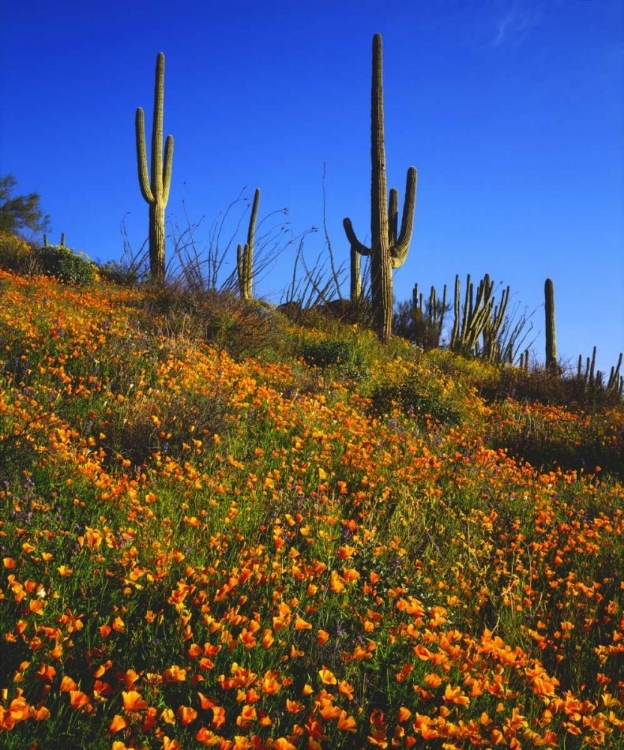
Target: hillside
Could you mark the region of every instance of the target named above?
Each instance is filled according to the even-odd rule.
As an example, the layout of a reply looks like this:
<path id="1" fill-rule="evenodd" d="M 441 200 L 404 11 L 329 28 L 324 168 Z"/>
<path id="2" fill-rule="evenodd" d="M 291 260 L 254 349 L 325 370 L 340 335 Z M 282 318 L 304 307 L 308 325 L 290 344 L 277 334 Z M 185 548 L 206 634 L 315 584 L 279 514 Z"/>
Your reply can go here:
<path id="1" fill-rule="evenodd" d="M 192 302 L 179 295 L 99 283 L 83 288 L 0 271 L 0 548 L 0 746 L 9 750 L 28 748 L 236 748 L 557 748 L 624 747 L 624 486 L 624 407 L 584 396 L 574 405 L 563 387 L 513 367 L 502 368 L 437 350 L 425 353 L 396 338 L 385 348 L 366 330 L 318 316 L 315 326 L 295 324 L 275 310 L 214 295 Z"/>

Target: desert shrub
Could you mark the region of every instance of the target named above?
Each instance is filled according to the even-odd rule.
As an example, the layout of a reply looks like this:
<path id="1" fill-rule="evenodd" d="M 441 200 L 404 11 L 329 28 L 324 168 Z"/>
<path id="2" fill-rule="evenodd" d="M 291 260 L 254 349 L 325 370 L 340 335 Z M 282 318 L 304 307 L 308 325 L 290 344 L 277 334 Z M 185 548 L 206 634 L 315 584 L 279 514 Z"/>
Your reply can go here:
<path id="1" fill-rule="evenodd" d="M 404 414 L 424 420 L 431 418 L 437 422 L 449 424 L 458 424 L 461 420 L 461 412 L 452 398 L 444 392 L 443 386 L 435 380 L 426 381 L 416 374 L 409 374 L 402 382 L 389 384 L 385 383 L 378 384 L 374 389 L 371 395 L 371 409 L 373 413 L 378 415 L 390 413 L 397 406 Z"/>
<path id="2" fill-rule="evenodd" d="M 145 269 L 135 264 L 116 261 L 110 261 L 103 264 L 98 265 L 98 272 L 101 279 L 122 286 L 133 286 L 145 280 L 146 274 Z"/>
<path id="3" fill-rule="evenodd" d="M 503 400 L 509 397 L 522 402 L 556 406 L 574 405 L 581 410 L 592 412 L 604 408 L 613 407 L 622 402 L 622 398 L 617 390 L 607 388 L 603 378 L 597 378 L 595 382 L 590 383 L 583 378 L 575 375 L 550 371 L 544 368 L 538 368 L 528 371 L 514 367 L 503 367 L 498 379 L 484 382 L 480 390 L 482 396 L 490 402 Z"/>
<path id="4" fill-rule="evenodd" d="M 426 351 L 439 347 L 442 331 L 442 320 L 433 320 L 430 315 L 424 314 L 409 301 L 405 301 L 398 304 L 393 320 L 393 328 L 394 334 L 408 340 Z"/>
<path id="5" fill-rule="evenodd" d="M 78 285 L 88 285 L 94 283 L 98 278 L 97 266 L 83 253 L 77 253 L 61 245 L 48 245 L 35 250 L 35 254 L 43 272 L 53 276 L 61 281 L 74 283 Z"/>
<path id="6" fill-rule="evenodd" d="M 522 403 L 509 399 L 498 407 L 497 418 L 491 420 L 489 442 L 492 447 L 506 449 L 507 453 L 520 461 L 526 461 L 538 469 L 551 470 L 558 468 L 593 473 L 598 466 L 602 472 L 620 476 L 624 475 L 624 412 L 620 409 L 606 409 L 593 414 L 570 410 L 562 406 Z"/>
<path id="7" fill-rule="evenodd" d="M 363 351 L 355 339 L 333 338 L 307 339 L 301 342 L 299 348 L 300 355 L 307 365 L 321 368 L 336 367 L 339 371 L 341 379 L 359 382 L 366 378 L 370 373 L 370 369 Z"/>
<path id="8" fill-rule="evenodd" d="M 281 328 L 278 316 L 261 301 L 241 299 L 229 292 L 205 291 L 189 291 L 174 284 L 161 287 L 155 287 L 146 295 L 144 309 L 146 323 L 169 335 L 183 335 L 200 339 L 220 349 L 224 349 L 235 359 L 258 355 L 268 349 L 279 347 Z"/>
<path id="9" fill-rule="evenodd" d="M 301 348 L 301 356 L 309 366 L 325 367 L 329 365 L 344 363 L 348 361 L 353 351 L 353 346 L 350 346 L 347 342 L 338 340 L 324 339 L 326 340 L 304 341 Z"/>
<path id="10" fill-rule="evenodd" d="M 6 232 L 0 232 L 0 268 L 20 274 L 31 273 L 37 271 L 37 261 L 31 245 L 21 238 Z"/>

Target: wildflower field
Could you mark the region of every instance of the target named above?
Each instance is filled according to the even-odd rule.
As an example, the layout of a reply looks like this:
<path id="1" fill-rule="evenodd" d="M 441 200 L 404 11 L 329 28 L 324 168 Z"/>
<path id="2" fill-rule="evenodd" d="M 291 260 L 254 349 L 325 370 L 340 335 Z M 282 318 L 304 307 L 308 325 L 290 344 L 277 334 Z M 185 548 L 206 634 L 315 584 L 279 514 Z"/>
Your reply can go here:
<path id="1" fill-rule="evenodd" d="M 148 302 L 145 290 L 101 284 L 83 288 L 0 272 L 0 748 L 186 749 L 485 748 L 624 748 L 624 409 L 620 403 L 593 412 L 496 395 L 502 369 L 439 351 L 419 353 L 398 339 L 385 348 L 358 326 L 301 327 L 266 309 L 269 323 L 257 352 L 216 347 Z M 227 330 L 245 343 L 234 309 Z"/>

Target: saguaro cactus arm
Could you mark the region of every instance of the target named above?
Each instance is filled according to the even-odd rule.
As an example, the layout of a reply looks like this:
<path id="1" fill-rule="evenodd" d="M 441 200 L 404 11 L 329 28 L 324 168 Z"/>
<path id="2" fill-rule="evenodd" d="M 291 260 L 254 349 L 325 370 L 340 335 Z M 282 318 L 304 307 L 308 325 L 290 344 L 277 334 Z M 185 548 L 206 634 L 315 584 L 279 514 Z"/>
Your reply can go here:
<path id="1" fill-rule="evenodd" d="M 349 242 L 352 248 L 361 255 L 366 256 L 371 256 L 371 249 L 360 242 L 357 237 L 353 228 L 351 220 L 348 218 L 343 219 L 343 226 Z"/>
<path id="2" fill-rule="evenodd" d="M 410 167 L 407 172 L 405 200 L 402 217 L 400 234 L 396 237 L 396 232 L 398 220 L 398 194 L 395 188 L 390 191 L 390 197 L 395 194 L 394 217 L 390 212 L 390 227 L 392 232 L 392 223 L 394 219 L 394 239 L 390 239 L 390 250 L 392 261 L 392 265 L 394 269 L 401 267 L 406 260 L 410 245 L 413 229 L 416 203 L 417 181 L 417 171 L 415 167 Z M 392 206 L 392 199 L 390 205 Z"/>

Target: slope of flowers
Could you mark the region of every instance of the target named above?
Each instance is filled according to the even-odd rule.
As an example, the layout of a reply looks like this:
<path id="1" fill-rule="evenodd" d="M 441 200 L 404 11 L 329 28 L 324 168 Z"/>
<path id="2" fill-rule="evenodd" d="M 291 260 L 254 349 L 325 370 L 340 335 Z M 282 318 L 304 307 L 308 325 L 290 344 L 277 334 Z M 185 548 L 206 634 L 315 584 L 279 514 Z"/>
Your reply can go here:
<path id="1" fill-rule="evenodd" d="M 543 474 L 485 445 L 499 413 L 423 357 L 420 362 L 388 357 L 367 380 L 351 381 L 339 367 L 316 369 L 291 359 L 237 361 L 196 341 L 159 335 L 142 321 L 140 293 L 104 287 L 86 291 L 0 273 L 0 504 L 0 746 L 8 748 L 279 748 L 316 748 L 623 747 L 624 653 L 623 581 L 624 490 L 619 482 L 557 470 Z M 406 381 L 428 385 L 426 405 L 453 404 L 451 420 L 376 401 L 381 387 Z"/>

